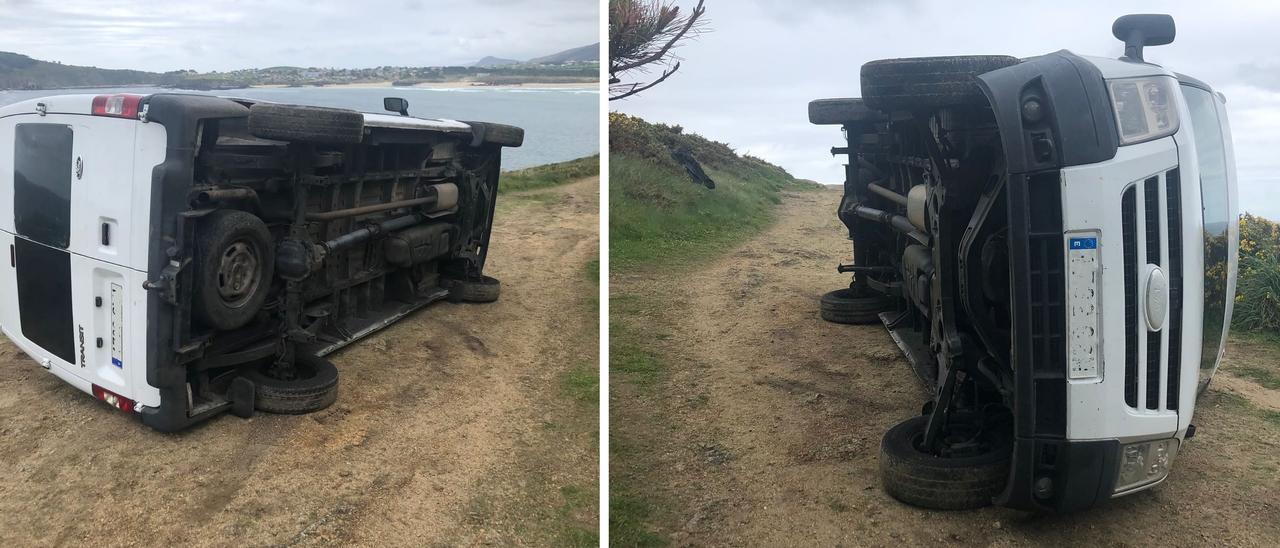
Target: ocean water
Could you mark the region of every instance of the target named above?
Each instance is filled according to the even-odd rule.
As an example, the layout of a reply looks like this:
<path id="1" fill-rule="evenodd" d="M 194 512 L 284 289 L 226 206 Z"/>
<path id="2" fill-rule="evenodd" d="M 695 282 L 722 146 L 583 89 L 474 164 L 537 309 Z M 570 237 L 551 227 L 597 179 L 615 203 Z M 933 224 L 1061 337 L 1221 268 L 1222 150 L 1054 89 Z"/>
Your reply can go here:
<path id="1" fill-rule="evenodd" d="M 346 108 L 370 112 L 382 112 L 382 98 L 389 96 L 404 97 L 409 103 L 409 114 L 416 117 L 493 122 L 515 125 L 526 129 L 523 147 L 504 150 L 503 169 L 514 169 L 573 159 L 599 153 L 598 94 L 596 88 L 568 89 L 524 89 L 384 87 L 374 88 L 255 88 L 208 92 L 183 91 L 153 88 L 132 88 L 16 91 L 0 90 L 0 106 L 28 99 L 60 94 L 157 93 L 171 92 L 198 93 L 298 104 Z"/>

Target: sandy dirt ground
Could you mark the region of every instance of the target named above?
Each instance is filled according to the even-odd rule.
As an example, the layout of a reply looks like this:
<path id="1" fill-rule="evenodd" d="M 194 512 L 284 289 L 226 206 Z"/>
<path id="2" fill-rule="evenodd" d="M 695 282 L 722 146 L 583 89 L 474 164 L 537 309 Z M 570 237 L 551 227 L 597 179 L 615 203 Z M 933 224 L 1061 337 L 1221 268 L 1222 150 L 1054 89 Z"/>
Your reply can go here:
<path id="1" fill-rule="evenodd" d="M 598 180 L 593 178 L 530 196 L 502 196 L 487 272 L 503 281 L 503 295 L 496 304 L 435 304 L 331 357 L 341 372 L 339 399 L 330 409 L 306 416 L 257 415 L 249 421 L 225 415 L 179 435 L 159 434 L 54 378 L 5 340 L 0 345 L 0 543 L 7 546 L 72 545 L 313 546 L 337 544 L 366 546 L 563 545 L 592 539 L 597 524 L 597 411 L 595 402 L 572 398 L 563 388 L 565 375 L 587 363 L 594 372 L 598 352 L 597 285 L 586 273 L 598 254 Z"/>
<path id="2" fill-rule="evenodd" d="M 785 198 L 778 223 L 760 236 L 691 272 L 613 275 L 611 301 L 629 303 L 653 329 L 661 358 L 668 370 L 658 387 L 645 388 L 614 380 L 611 426 L 634 461 L 618 465 L 613 474 L 642 493 L 654 508 L 646 527 L 676 545 L 759 546 L 1017 545 L 1170 546 L 1205 545 L 1280 546 L 1280 415 L 1271 415 L 1249 394 L 1276 394 L 1230 373 L 1233 363 L 1225 365 L 1224 381 L 1210 389 L 1195 411 L 1199 432 L 1179 456 L 1169 480 L 1157 488 L 1074 515 L 1036 515 L 995 508 L 962 512 L 930 512 L 897 503 L 880 489 L 877 450 L 884 430 L 917 412 L 927 397 L 883 327 L 834 325 L 818 319 L 819 296 L 848 282 L 833 267 L 848 255 L 842 227 L 831 213 L 840 199 L 838 190 L 792 193 Z M 644 306 L 645 299 L 659 299 L 667 305 Z"/>

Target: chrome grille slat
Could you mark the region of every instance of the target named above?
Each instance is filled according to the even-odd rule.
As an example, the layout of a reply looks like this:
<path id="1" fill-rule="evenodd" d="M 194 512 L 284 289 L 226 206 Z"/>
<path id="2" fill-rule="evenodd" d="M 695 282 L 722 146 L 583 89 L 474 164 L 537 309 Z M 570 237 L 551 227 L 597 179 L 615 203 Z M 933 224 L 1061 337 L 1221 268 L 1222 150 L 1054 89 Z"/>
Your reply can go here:
<path id="1" fill-rule="evenodd" d="M 1158 179 L 1151 177 L 1142 182 L 1142 188 L 1144 203 L 1143 219 L 1145 256 L 1148 264 L 1162 266 L 1161 255 L 1160 222 L 1162 217 L 1160 209 Z M 1145 405 L 1147 409 L 1159 409 L 1161 354 L 1161 333 L 1146 331 L 1145 380 Z"/>

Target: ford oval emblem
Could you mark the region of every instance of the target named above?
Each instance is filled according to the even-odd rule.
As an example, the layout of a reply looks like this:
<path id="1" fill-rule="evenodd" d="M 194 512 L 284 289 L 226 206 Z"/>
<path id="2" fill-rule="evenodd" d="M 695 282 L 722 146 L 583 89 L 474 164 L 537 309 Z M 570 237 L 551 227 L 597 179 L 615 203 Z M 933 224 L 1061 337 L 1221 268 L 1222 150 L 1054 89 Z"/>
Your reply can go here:
<path id="1" fill-rule="evenodd" d="M 1149 271 L 1147 277 L 1145 301 L 1146 320 L 1150 331 L 1158 331 L 1162 329 L 1165 323 L 1169 296 L 1169 289 L 1167 279 L 1163 271 L 1159 266 L 1149 265 Z"/>

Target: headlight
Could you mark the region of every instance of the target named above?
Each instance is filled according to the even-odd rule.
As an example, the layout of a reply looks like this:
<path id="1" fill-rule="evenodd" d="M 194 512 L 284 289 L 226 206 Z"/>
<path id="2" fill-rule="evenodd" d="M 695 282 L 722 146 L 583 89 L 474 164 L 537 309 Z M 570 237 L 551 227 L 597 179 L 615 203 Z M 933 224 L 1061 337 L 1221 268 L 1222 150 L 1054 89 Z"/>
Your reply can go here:
<path id="1" fill-rule="evenodd" d="M 1156 482 L 1166 477 L 1178 448 L 1178 439 L 1169 439 L 1128 444 L 1121 447 L 1119 475 L 1114 492 L 1126 491 Z"/>
<path id="2" fill-rule="evenodd" d="M 1178 114 L 1174 101 L 1176 85 L 1172 78 L 1164 76 L 1108 80 L 1108 86 L 1119 131 L 1122 146 L 1151 140 L 1170 135 L 1177 131 L 1179 124 Z"/>

